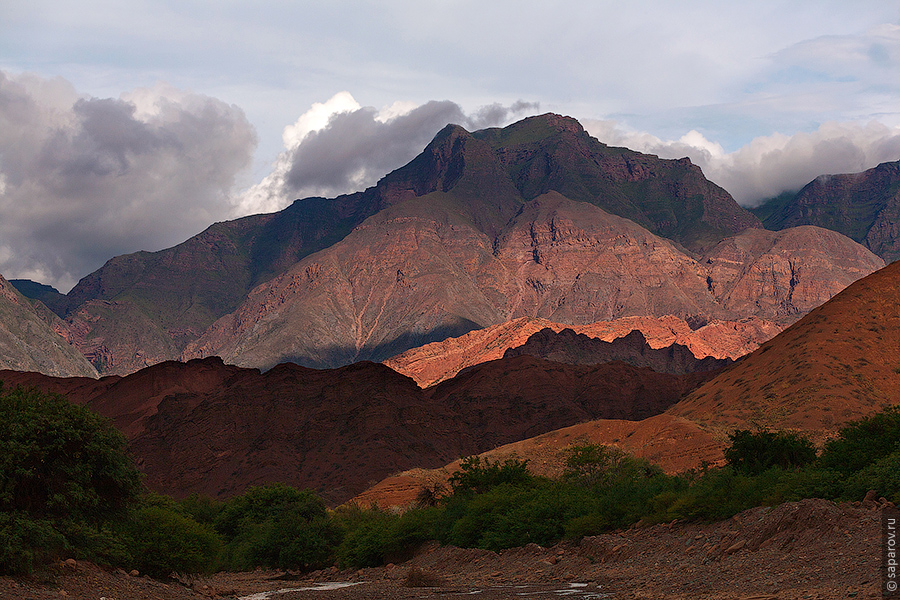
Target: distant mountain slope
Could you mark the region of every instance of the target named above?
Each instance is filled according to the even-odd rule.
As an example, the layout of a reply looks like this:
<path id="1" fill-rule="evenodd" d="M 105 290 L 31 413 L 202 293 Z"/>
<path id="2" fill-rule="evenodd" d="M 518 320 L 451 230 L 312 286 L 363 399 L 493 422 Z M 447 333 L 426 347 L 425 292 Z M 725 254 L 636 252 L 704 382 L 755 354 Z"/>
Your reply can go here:
<path id="1" fill-rule="evenodd" d="M 575 119 L 549 114 L 525 119 L 502 129 L 487 129 L 473 134 L 476 138 L 489 144 L 524 198 L 530 200 L 550 191 L 555 191 L 570 199 L 594 204 L 610 213 L 630 219 L 659 236 L 674 240 L 690 250 L 702 252 L 726 237 L 760 226 L 758 219 L 739 206 L 726 191 L 705 178 L 700 169 L 687 159 L 664 160 L 624 148 L 610 147 L 590 136 Z"/>
<path id="2" fill-rule="evenodd" d="M 652 348 L 661 348 L 676 343 L 686 345 L 697 358 L 710 357 L 735 359 L 747 354 L 781 331 L 782 327 L 774 323 L 753 317 L 738 321 L 712 321 L 694 329 L 685 321 L 671 315 L 661 317 L 626 317 L 614 320 L 571 326 L 575 332 L 609 342 L 636 330 L 642 332 Z M 420 346 L 385 360 L 384 364 L 401 373 L 415 379 L 422 388 L 453 377 L 464 368 L 501 358 L 506 350 L 522 345 L 533 334 L 545 328 L 560 331 L 570 326 L 539 318 L 521 317 L 511 321 L 473 331 L 462 336 Z"/>
<path id="3" fill-rule="evenodd" d="M 686 418 L 712 430 L 723 430 L 752 423 L 778 428 L 798 428 L 819 437 L 847 422 L 875 412 L 900 400 L 900 262 L 895 262 L 855 283 L 697 390 L 670 410 L 671 414 Z"/>
<path id="4" fill-rule="evenodd" d="M 825 302 L 854 281 L 884 266 L 884 262 L 865 248 L 839 233 L 818 227 L 800 226 L 776 232 L 757 229 L 751 229 L 721 242 L 705 256 L 703 262 L 708 269 L 707 281 L 708 289 L 728 314 L 747 315 L 753 314 L 785 324 L 790 324 L 809 311 Z"/>
<path id="5" fill-rule="evenodd" d="M 79 352 L 51 329 L 37 313 L 31 302 L 6 280 L 0 275 L 0 369 L 10 369 L 22 371 L 35 371 L 63 377 L 68 376 L 97 377 L 97 372 Z"/>
<path id="6" fill-rule="evenodd" d="M 767 228 L 777 230 L 800 225 L 815 225 L 837 231 L 864 245 L 887 262 L 892 262 L 900 259 L 900 161 L 883 163 L 862 173 L 820 176 L 808 184 L 796 194 L 784 194 L 753 210 Z"/>
<path id="7" fill-rule="evenodd" d="M 577 333 L 569 328 L 557 332 L 549 327 L 531 335 L 523 345 L 508 349 L 504 354 L 504 358 L 527 355 L 562 363 L 588 365 L 620 361 L 641 368 L 649 368 L 659 373 L 682 374 L 718 370 L 732 363 L 731 359 L 720 359 L 709 357 L 698 359 L 687 346 L 676 343 L 656 349 L 652 348 L 639 330 L 634 330 L 627 335 L 608 342 Z"/>
<path id="8" fill-rule="evenodd" d="M 30 299 L 39 301 L 52 310 L 58 315 L 64 315 L 67 303 L 67 297 L 51 286 L 24 279 L 13 279 L 8 282 L 18 290 L 21 294 Z"/>
<path id="9" fill-rule="evenodd" d="M 773 236 L 761 233 L 760 222 L 686 159 L 667 160 L 605 145 L 588 135 L 575 119 L 549 114 L 526 119 L 505 128 L 472 132 L 451 124 L 438 133 L 419 156 L 365 191 L 332 199 L 306 198 L 281 211 L 217 224 L 172 249 L 118 256 L 80 282 L 66 297 L 67 338 L 104 374 L 125 374 L 167 359 L 218 354 L 245 365 L 270 366 L 289 359 L 311 366 L 335 366 L 365 359 L 380 360 L 416 346 L 522 316 L 540 317 L 571 325 L 635 315 L 738 319 L 753 315 L 787 324 L 856 278 L 881 266 L 849 245 L 786 232 Z M 809 267 L 784 255 L 790 249 L 806 257 L 821 254 Z M 752 247 L 735 265 L 735 246 Z M 783 276 L 796 266 L 803 277 Z"/>
<path id="10" fill-rule="evenodd" d="M 476 229 L 463 207 L 447 194 L 436 192 L 391 206 L 364 222 L 340 242 L 297 263 L 289 272 L 254 289 L 239 310 L 219 320 L 196 342 L 187 346 L 182 359 L 217 355 L 235 364 L 265 368 L 286 360 L 322 369 L 361 360 L 383 360 L 408 349 L 527 315 L 573 326 L 630 316 L 647 316 L 734 320 L 752 316 L 789 323 L 854 280 L 884 265 L 882 261 L 849 239 L 824 229 L 792 230 L 776 233 L 752 229 L 716 246 L 700 261 L 631 221 L 611 215 L 591 204 L 572 201 L 553 191 L 530 201 L 495 239 Z"/>
<path id="11" fill-rule="evenodd" d="M 57 308 L 73 324 L 70 338 L 102 372 L 123 374 L 177 355 L 219 318 L 236 310 L 251 289 L 285 272 L 299 260 L 336 243 L 367 218 L 384 209 L 438 194 L 460 222 L 487 238 L 488 248 L 527 202 L 549 191 L 559 191 L 621 215 L 691 248 L 701 249 L 748 227 L 758 227 L 760 223 L 686 160 L 669 161 L 619 148 L 609 148 L 588 135 L 575 120 L 555 115 L 536 116 L 504 129 L 470 133 L 457 126 L 448 126 L 409 164 L 385 176 L 373 189 L 333 199 L 313 198 L 298 201 L 284 211 L 217 224 L 180 245 L 160 252 L 142 252 L 113 258 L 101 269 L 85 278 L 68 294 L 65 309 Z M 451 335 L 473 326 L 457 322 L 440 324 Z M 404 336 L 410 340 L 433 339 L 412 329 Z M 409 342 L 387 341 L 391 348 L 409 347 Z"/>

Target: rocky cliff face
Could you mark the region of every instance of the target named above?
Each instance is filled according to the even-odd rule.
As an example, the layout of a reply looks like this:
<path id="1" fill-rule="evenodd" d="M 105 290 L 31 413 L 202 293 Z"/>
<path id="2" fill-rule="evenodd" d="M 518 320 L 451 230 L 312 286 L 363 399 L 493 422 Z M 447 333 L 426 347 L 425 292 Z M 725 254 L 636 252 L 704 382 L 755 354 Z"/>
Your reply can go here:
<path id="1" fill-rule="evenodd" d="M 27 299 L 0 275 L 0 369 L 9 369 L 23 371 L 35 371 L 63 377 L 72 376 L 97 377 L 97 372 L 78 351 L 52 330 Z M 47 311 L 45 318 L 60 326 L 62 321 Z"/>
<path id="2" fill-rule="evenodd" d="M 359 360 L 383 360 L 407 349 L 522 317 L 541 318 L 572 326 L 631 316 L 644 316 L 734 320 L 750 316 L 788 323 L 847 283 L 882 266 L 882 261 L 847 238 L 819 228 L 771 233 L 752 229 L 716 246 L 700 261 L 632 222 L 606 213 L 597 207 L 550 192 L 529 202 L 494 240 L 474 227 L 461 206 L 449 195 L 437 192 L 395 205 L 368 219 L 338 244 L 304 259 L 282 276 L 254 289 L 240 309 L 218 321 L 182 354 L 184 359 L 216 355 L 236 364 L 266 368 L 287 360 L 313 367 L 328 367 Z M 793 264 L 795 277 L 780 277 L 782 266 Z M 796 249 L 796 263 L 786 256 Z M 742 304 L 741 292 L 752 298 Z M 742 254 L 730 250 L 751 247 Z"/>
<path id="3" fill-rule="evenodd" d="M 900 161 L 883 163 L 862 173 L 838 175 L 823 175 L 808 184 L 797 194 L 787 194 L 773 200 L 755 210 L 767 228 L 778 230 L 801 225 L 814 225 L 838 231 L 864 245 L 887 262 L 893 262 L 900 258 Z"/>

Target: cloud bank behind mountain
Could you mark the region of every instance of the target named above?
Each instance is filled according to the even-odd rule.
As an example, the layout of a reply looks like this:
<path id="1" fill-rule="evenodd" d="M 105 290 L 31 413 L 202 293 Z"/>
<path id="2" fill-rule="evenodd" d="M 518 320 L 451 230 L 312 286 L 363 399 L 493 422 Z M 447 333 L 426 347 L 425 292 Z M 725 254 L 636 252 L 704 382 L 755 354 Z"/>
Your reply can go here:
<path id="1" fill-rule="evenodd" d="M 26 75 L 13 77 L 0 73 L 0 272 L 10 277 L 23 277 L 54 284 L 63 290 L 116 254 L 144 249 L 157 249 L 180 242 L 230 212 L 230 196 L 238 174 L 250 165 L 257 135 L 239 108 L 205 96 L 182 92 L 163 86 L 137 90 L 118 99 L 84 98 L 62 79 L 45 80 Z"/>
<path id="2" fill-rule="evenodd" d="M 587 130 L 602 142 L 668 158 L 688 157 L 703 170 L 707 177 L 731 193 L 742 206 L 752 207 L 785 191 L 796 191 L 819 175 L 861 172 L 883 162 L 900 160 L 900 127 L 889 127 L 876 121 L 865 123 L 825 123 L 812 132 L 797 133 L 791 136 L 781 134 L 759 137 L 735 151 L 728 153 L 717 143 L 692 130 L 677 140 L 663 140 L 647 133 L 624 130 L 616 121 L 586 120 L 584 124 Z"/>
<path id="3" fill-rule="evenodd" d="M 217 221 L 282 209 L 296 199 L 313 195 L 330 197 L 363 189 L 416 156 L 441 128 L 452 122 L 471 130 L 503 125 L 541 110 L 538 104 L 524 101 L 490 105 L 468 112 L 453 101 L 400 102 L 378 109 L 361 105 L 346 91 L 307 109 L 283 131 L 283 150 L 262 182 L 249 186 L 248 174 L 257 142 L 256 132 L 240 108 L 211 97 L 161 84 L 129 91 L 114 99 L 84 96 L 62 78 L 47 79 L 28 74 L 12 75 L 0 71 L 0 273 L 9 278 L 30 278 L 65 290 L 113 256 L 141 250 L 155 251 L 179 243 Z M 732 152 L 694 130 L 671 141 L 625 127 L 616 120 L 582 120 L 587 130 L 604 142 L 670 158 L 689 156 L 712 179 L 748 206 L 787 190 L 795 190 L 822 173 L 859 172 L 884 161 L 900 160 L 900 129 L 877 122 L 829 122 L 807 132 L 759 137 Z"/>

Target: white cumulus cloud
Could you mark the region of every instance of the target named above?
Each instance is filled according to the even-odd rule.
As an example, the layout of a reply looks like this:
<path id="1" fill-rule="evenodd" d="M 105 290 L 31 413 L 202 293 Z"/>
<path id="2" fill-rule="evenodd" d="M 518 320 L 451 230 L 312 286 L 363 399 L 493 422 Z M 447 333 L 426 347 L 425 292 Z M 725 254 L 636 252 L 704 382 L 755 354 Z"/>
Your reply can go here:
<path id="1" fill-rule="evenodd" d="M 614 121 L 595 121 L 584 121 L 585 128 L 602 142 L 668 158 L 688 157 L 703 170 L 707 177 L 730 192 L 741 205 L 752 206 L 786 191 L 796 191 L 819 175 L 862 172 L 883 162 L 900 160 L 900 127 L 893 127 L 874 121 L 866 123 L 825 123 L 814 131 L 791 135 L 777 134 L 759 137 L 735 151 L 728 153 L 718 144 L 707 139 L 698 131 L 691 131 L 677 140 L 663 140 L 647 133 L 626 130 Z"/>

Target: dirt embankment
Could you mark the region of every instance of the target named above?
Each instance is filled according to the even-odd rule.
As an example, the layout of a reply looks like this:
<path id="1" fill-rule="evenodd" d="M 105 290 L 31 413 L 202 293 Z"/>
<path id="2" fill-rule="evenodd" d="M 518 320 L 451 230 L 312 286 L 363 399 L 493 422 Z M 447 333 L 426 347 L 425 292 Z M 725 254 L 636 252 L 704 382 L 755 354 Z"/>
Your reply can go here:
<path id="1" fill-rule="evenodd" d="M 340 571 L 334 568 L 303 575 L 272 572 L 230 573 L 166 583 L 81 563 L 58 566 L 39 578 L 25 579 L 0 578 L 0 598 L 15 600 L 50 597 L 90 600 L 179 600 L 207 598 L 242 598 L 246 600 L 367 599 L 443 598 L 462 594 L 486 600 L 557 597 L 592 598 L 641 598 L 661 600 L 712 599 L 774 600 L 880 598 L 880 535 L 882 502 L 838 504 L 822 500 L 806 500 L 768 508 L 753 508 L 725 521 L 712 524 L 677 523 L 638 527 L 545 548 L 534 545 L 499 552 L 427 545 L 409 560 L 378 568 Z M 325 586 L 326 581 L 353 584 L 343 587 Z"/>

